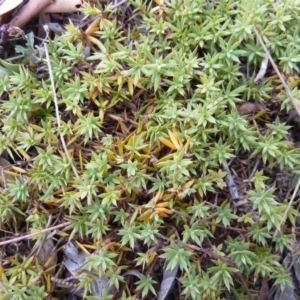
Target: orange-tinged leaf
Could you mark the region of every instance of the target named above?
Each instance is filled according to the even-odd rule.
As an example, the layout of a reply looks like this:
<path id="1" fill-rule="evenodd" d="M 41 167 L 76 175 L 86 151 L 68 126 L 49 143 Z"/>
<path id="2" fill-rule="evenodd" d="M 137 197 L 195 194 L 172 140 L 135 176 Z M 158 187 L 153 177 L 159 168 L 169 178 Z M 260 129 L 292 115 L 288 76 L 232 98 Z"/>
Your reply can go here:
<path id="1" fill-rule="evenodd" d="M 64 189 L 64 191 L 61 189 L 59 189 L 53 192 L 53 195 L 59 195 L 63 193 L 64 192 L 69 191 L 75 189 L 72 187 L 68 187 Z M 49 199 L 44 202 L 48 203 L 55 203 L 59 200 L 56 198 L 52 198 L 54 199 Z"/>
<path id="2" fill-rule="evenodd" d="M 118 91 L 119 92 L 121 90 L 125 80 L 124 79 L 120 74 L 119 76 L 117 76 Z"/>
<path id="3" fill-rule="evenodd" d="M 127 128 L 123 122 L 124 121 L 120 118 L 118 118 L 118 122 L 120 126 L 122 133 L 126 133 L 125 134 L 129 132 L 128 128 Z"/>
<path id="4" fill-rule="evenodd" d="M 176 193 L 177 191 L 178 190 L 174 188 L 170 188 L 165 191 L 171 193 Z"/>
<path id="5" fill-rule="evenodd" d="M 88 98 L 90 99 L 94 99 L 98 94 L 98 89 L 95 87 L 91 87 L 88 94 Z"/>
<path id="6" fill-rule="evenodd" d="M 190 145 L 190 138 L 188 138 L 186 143 L 184 147 L 185 154 L 186 153 L 187 153 L 189 149 Z"/>
<path id="7" fill-rule="evenodd" d="M 57 265 L 54 265 L 44 270 L 45 273 L 51 273 L 52 271 L 56 269 Z"/>
<path id="8" fill-rule="evenodd" d="M 75 242 L 80 249 L 85 253 L 88 255 L 90 254 L 88 250 L 84 247 L 84 245 L 75 240 Z"/>
<path id="9" fill-rule="evenodd" d="M 145 154 L 140 154 L 140 157 L 143 158 L 147 159 L 151 158 L 151 155 Z"/>
<path id="10" fill-rule="evenodd" d="M 53 263 L 52 266 L 51 265 L 51 264 L 53 261 L 55 258 L 56 260 L 57 254 L 56 252 L 53 252 L 47 260 L 44 265 L 45 268 L 49 267 L 47 266 L 51 266 L 51 267 L 49 268 L 52 268 L 56 266 L 57 265 L 53 265 Z"/>
<path id="11" fill-rule="evenodd" d="M 6 175 L 10 175 L 16 177 L 21 176 L 19 174 L 8 170 L 4 170 L 4 172 Z"/>
<path id="12" fill-rule="evenodd" d="M 129 80 L 127 82 L 129 92 L 131 96 L 133 95 L 134 91 L 133 83 Z"/>
<path id="13" fill-rule="evenodd" d="M 182 136 L 181 138 L 178 134 L 177 136 L 178 132 L 179 132 L 177 128 L 173 127 L 172 130 L 172 131 L 174 135 L 175 137 L 176 135 L 176 138 L 181 148 L 183 147 L 183 145 Z"/>
<path id="14" fill-rule="evenodd" d="M 151 264 L 154 260 L 156 256 L 156 253 L 155 252 L 151 254 L 148 259 L 147 264 L 148 266 L 151 265 Z"/>
<path id="15" fill-rule="evenodd" d="M 180 148 L 180 146 L 177 139 L 172 131 L 168 130 L 168 133 L 173 144 L 176 148 L 178 151 Z"/>
<path id="16" fill-rule="evenodd" d="M 82 246 L 88 249 L 91 249 L 96 250 L 97 248 L 97 246 L 96 245 L 82 244 L 81 243 Z"/>
<path id="17" fill-rule="evenodd" d="M 105 114 L 103 109 L 101 109 L 100 108 L 99 113 L 100 122 L 103 122 L 104 118 L 104 114 Z"/>
<path id="18" fill-rule="evenodd" d="M 160 213 L 171 214 L 172 214 L 172 211 L 163 207 L 159 208 L 156 208 L 154 209 L 156 212 L 160 214 Z"/>
<path id="19" fill-rule="evenodd" d="M 159 200 L 161 196 L 161 192 L 159 191 L 158 190 L 153 200 L 154 203 L 156 204 L 158 200 Z"/>
<path id="20" fill-rule="evenodd" d="M 131 133 L 127 135 L 125 139 L 123 140 L 123 144 L 131 145 L 130 142 L 130 141 L 132 137 L 135 133 L 135 131 L 132 131 Z"/>
<path id="21" fill-rule="evenodd" d="M 123 258 L 123 251 L 119 253 L 121 254 L 118 255 L 117 265 L 119 266 Z"/>
<path id="22" fill-rule="evenodd" d="M 12 166 L 12 169 L 20 173 L 23 173 L 21 174 L 27 173 L 27 171 L 21 168 L 14 166 Z"/>
<path id="23" fill-rule="evenodd" d="M 131 84 L 141 89 L 142 90 L 144 90 L 144 89 L 143 85 L 139 82 L 134 82 L 134 80 L 130 77 L 127 78 L 129 84 L 130 81 Z M 142 93 L 143 91 L 140 92 Z"/>
<path id="24" fill-rule="evenodd" d="M 180 149 L 183 148 L 183 141 L 182 137 L 178 136 L 176 136 L 176 138 L 180 146 Z M 174 135 L 175 135 L 175 134 L 173 131 Z"/>
<path id="25" fill-rule="evenodd" d="M 165 213 L 161 212 L 157 212 L 159 216 L 163 218 L 167 218 L 169 215 Z"/>
<path id="26" fill-rule="evenodd" d="M 91 42 L 95 44 L 101 49 L 105 48 L 102 42 L 98 39 L 94 37 L 90 36 L 87 38 L 90 42 Z"/>
<path id="27" fill-rule="evenodd" d="M 88 27 L 85 31 L 86 36 L 87 35 L 90 35 L 99 30 L 99 26 L 100 22 L 99 18 L 98 18 L 94 20 Z"/>
<path id="28" fill-rule="evenodd" d="M 109 242 L 104 244 L 103 242 L 102 247 L 102 249 L 111 249 L 112 252 L 114 249 L 115 243 L 113 242 L 109 239 Z"/>
<path id="29" fill-rule="evenodd" d="M 83 163 L 82 154 L 82 150 L 79 151 L 79 157 L 80 169 L 82 172 L 83 168 Z"/>
<path id="30" fill-rule="evenodd" d="M 101 19 L 99 25 L 99 29 L 102 30 L 103 30 L 104 26 L 104 19 Z"/>
<path id="31" fill-rule="evenodd" d="M 163 202 L 156 204 L 156 206 L 154 207 L 158 208 L 162 208 L 169 207 L 169 202 Z"/>
<path id="32" fill-rule="evenodd" d="M 170 141 L 162 137 L 159 137 L 159 141 L 162 143 L 166 146 L 174 150 L 177 150 L 176 146 Z"/>
<path id="33" fill-rule="evenodd" d="M 28 161 L 32 160 L 31 159 L 31 158 L 23 149 L 19 148 L 18 151 L 19 153 L 20 151 L 21 155 L 23 155 L 24 158 Z"/>
<path id="34" fill-rule="evenodd" d="M 143 219 L 147 222 L 148 222 L 152 213 L 150 210 L 145 211 L 143 214 L 140 215 L 139 219 Z"/>
<path id="35" fill-rule="evenodd" d="M 100 24 L 99 26 L 100 30 L 103 30 L 104 26 L 105 25 L 109 25 L 107 26 L 112 27 L 113 25 L 113 23 L 107 19 L 101 18 Z"/>
<path id="36" fill-rule="evenodd" d="M 158 5 L 163 5 L 164 4 L 164 0 L 154 0 L 154 2 Z"/>
<path id="37" fill-rule="evenodd" d="M 169 154 L 163 157 L 158 161 L 155 163 L 157 164 L 165 162 L 169 160 L 173 159 L 174 155 L 172 152 L 171 154 Z"/>
<path id="38" fill-rule="evenodd" d="M 143 218 L 151 215 L 152 211 L 151 213 L 151 210 L 147 209 L 149 210 L 147 210 L 143 213 L 141 214 L 139 218 Z"/>
<path id="39" fill-rule="evenodd" d="M 186 189 L 190 188 L 193 184 L 194 182 L 194 180 L 191 180 L 189 181 L 185 183 L 184 182 L 183 188 Z"/>
<path id="40" fill-rule="evenodd" d="M 121 247 L 120 247 L 123 251 L 132 252 L 132 249 L 128 247 L 124 246 L 123 246 Z"/>

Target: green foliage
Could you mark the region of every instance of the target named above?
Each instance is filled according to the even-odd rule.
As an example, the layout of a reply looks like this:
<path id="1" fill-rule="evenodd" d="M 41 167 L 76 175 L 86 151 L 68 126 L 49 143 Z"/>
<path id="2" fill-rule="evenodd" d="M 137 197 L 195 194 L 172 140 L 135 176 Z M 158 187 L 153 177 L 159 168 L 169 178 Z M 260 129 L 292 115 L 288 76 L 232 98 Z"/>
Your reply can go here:
<path id="1" fill-rule="evenodd" d="M 164 249 L 165 253 L 161 255 L 161 257 L 167 259 L 168 263 L 167 268 L 169 269 L 173 269 L 177 266 L 181 269 L 187 271 L 189 271 L 188 270 L 190 266 L 190 262 L 189 258 L 191 257 L 193 253 L 189 250 L 175 243 L 171 242 L 170 246 Z"/>
<path id="2" fill-rule="evenodd" d="M 220 207 L 217 207 L 217 210 L 218 216 L 216 220 L 217 223 L 223 223 L 223 224 L 225 227 L 229 225 L 230 224 L 230 220 L 239 218 L 234 214 L 232 214 L 228 203 L 224 208 Z"/>
<path id="3" fill-rule="evenodd" d="M 150 293 L 148 292 L 150 292 L 155 295 L 156 295 L 155 288 L 154 290 L 153 284 L 158 283 L 152 279 L 150 275 L 144 276 L 146 275 L 141 274 L 141 278 L 138 282 L 137 280 L 136 285 L 137 285 L 136 290 L 143 292 L 142 293 L 142 297 L 144 297 Z"/>
<path id="4" fill-rule="evenodd" d="M 105 250 L 99 249 L 97 252 L 89 256 L 87 259 L 84 269 L 91 271 L 93 270 L 99 277 L 100 278 L 106 273 L 107 269 L 109 269 L 116 265 L 112 259 L 113 258 L 114 258 L 118 255 L 114 253 L 109 253 Z"/>
<path id="5" fill-rule="evenodd" d="M 211 261 L 216 265 L 213 267 L 209 268 L 209 269 L 208 273 L 212 273 L 213 275 L 211 278 L 212 282 L 216 282 L 218 284 L 225 284 L 226 288 L 229 290 L 230 290 L 230 286 L 233 285 L 232 274 L 239 271 L 237 269 L 230 267 L 225 263 L 221 261 L 217 261 L 213 260 Z"/>
<path id="6" fill-rule="evenodd" d="M 261 83 L 255 83 L 254 79 L 266 54 L 252 30 L 254 24 L 285 78 L 295 100 L 300 98 L 298 77 L 299 59 L 300 1 L 279 1 L 260 0 L 248 1 L 160 0 L 150 1 L 130 0 L 130 10 L 122 12 L 111 5 L 102 6 L 85 2 L 80 9 L 87 24 L 80 27 L 70 21 L 65 32 L 49 41 L 48 48 L 56 95 L 52 89 L 47 61 L 41 48 L 34 47 L 34 35 L 29 33 L 25 44 L 16 46 L 15 51 L 24 55 L 13 64 L 0 60 L 0 148 L 1 160 L 0 213 L 1 237 L 40 230 L 46 227 L 50 218 L 55 225 L 68 220 L 68 225 L 52 236 L 59 259 L 63 257 L 61 243 L 72 240 L 90 255 L 78 272 L 84 299 L 94 299 L 95 285 L 93 276 L 106 277 L 110 285 L 120 291 L 120 299 L 150 298 L 157 296 L 164 271 L 176 272 L 182 299 L 225 299 L 230 292 L 238 299 L 257 298 L 259 291 L 252 288 L 255 275 L 283 289 L 291 284 L 291 273 L 281 262 L 285 253 L 293 250 L 294 233 L 292 226 L 296 225 L 298 198 L 290 202 L 291 182 L 279 181 L 281 175 L 286 178 L 293 172 L 298 174 L 300 153 L 291 140 L 294 127 L 286 124 L 285 113 L 293 107 L 288 94 L 279 84 L 278 78 L 268 69 Z M 27 251 L 12 248 L 3 248 L 5 264 L 0 267 L 0 299 L 43 299 L 57 292 L 51 280 L 49 263 L 42 263 L 34 256 L 28 256 Z M 255 111 L 242 113 L 243 105 L 255 104 Z M 41 243 L 41 234 L 25 244 L 29 249 L 33 242 Z M 232 190 L 236 186 L 240 199 L 232 199 Z M 103 294 L 103 299 L 110 299 L 113 295 Z"/>

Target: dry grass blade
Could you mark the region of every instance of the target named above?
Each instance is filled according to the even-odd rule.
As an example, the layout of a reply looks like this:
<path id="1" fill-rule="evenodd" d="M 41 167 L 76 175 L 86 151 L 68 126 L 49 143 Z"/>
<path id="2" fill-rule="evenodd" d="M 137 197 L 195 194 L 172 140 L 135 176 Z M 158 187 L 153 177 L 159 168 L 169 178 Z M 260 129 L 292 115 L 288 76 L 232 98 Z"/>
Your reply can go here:
<path id="1" fill-rule="evenodd" d="M 54 79 L 51 66 L 48 50 L 46 42 L 44 45 L 47 63 L 48 65 L 49 74 L 51 82 L 52 89 L 56 114 L 57 124 L 59 128 L 61 123 L 60 121 L 59 110 L 58 106 L 58 102 L 56 92 Z M 78 178 L 79 178 L 79 176 L 77 170 L 72 162 L 70 155 L 67 148 L 66 143 L 64 139 L 62 134 L 60 132 L 60 137 L 63 148 L 65 153 L 69 160 L 73 171 L 75 176 Z"/>
<path id="2" fill-rule="evenodd" d="M 61 228 L 65 227 L 71 224 L 71 222 L 66 222 L 55 226 L 49 227 L 47 228 L 33 233 L 19 237 L 11 239 L 1 242 L 0 241 L 0 246 L 6 245 L 8 244 L 15 243 L 19 241 L 33 237 L 40 234 L 44 233 Z"/>

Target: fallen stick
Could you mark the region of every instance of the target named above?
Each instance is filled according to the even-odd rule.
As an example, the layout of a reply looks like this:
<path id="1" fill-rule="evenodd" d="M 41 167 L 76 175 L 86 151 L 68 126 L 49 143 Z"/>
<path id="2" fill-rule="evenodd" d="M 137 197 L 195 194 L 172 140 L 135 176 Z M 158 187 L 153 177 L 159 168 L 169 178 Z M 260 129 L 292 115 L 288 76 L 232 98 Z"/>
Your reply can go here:
<path id="1" fill-rule="evenodd" d="M 14 238 L 4 241 L 0 242 L 0 246 L 17 242 L 34 236 L 50 231 L 64 227 L 65 227 L 71 224 L 71 222 L 66 222 L 55 226 L 46 228 L 36 232 L 19 237 Z"/>
<path id="2" fill-rule="evenodd" d="M 274 61 L 271 55 L 262 39 L 262 38 L 259 33 L 255 26 L 255 25 L 252 26 L 253 30 L 266 55 L 270 62 L 273 68 L 280 80 L 283 86 L 291 100 L 292 104 L 298 115 L 299 117 L 300 115 L 300 110 L 299 108 L 296 100 L 292 94 L 289 88 L 282 75 Z"/>

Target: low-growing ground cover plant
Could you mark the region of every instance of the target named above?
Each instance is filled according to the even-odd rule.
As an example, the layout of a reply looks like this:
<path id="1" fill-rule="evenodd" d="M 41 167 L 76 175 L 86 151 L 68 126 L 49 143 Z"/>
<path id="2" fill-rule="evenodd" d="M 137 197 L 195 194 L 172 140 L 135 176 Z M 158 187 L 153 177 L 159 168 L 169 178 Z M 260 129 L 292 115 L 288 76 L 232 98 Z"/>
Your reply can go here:
<path id="1" fill-rule="evenodd" d="M 93 277 L 107 279 L 109 288 L 103 289 L 101 299 L 166 299 L 166 293 L 172 299 L 278 299 L 280 293 L 297 294 L 299 246 L 297 236 L 299 159 L 297 118 L 293 117 L 293 105 L 299 105 L 300 1 L 245 1 L 163 0 L 147 1 L 133 0 L 120 6 L 84 4 L 80 10 L 85 19 L 80 26 L 70 20 L 63 35 L 50 38 L 46 48 L 42 45 L 35 47 L 33 33 L 27 34 L 26 45 L 15 45 L 15 51 L 24 55 L 13 63 L 2 60 L 0 71 L 1 116 L 0 151 L 2 155 L 0 206 L 1 239 L 0 299 L 61 299 L 70 285 L 60 286 L 67 277 L 63 262 L 63 246 L 71 241 L 87 255 L 86 263 L 74 275 L 72 289 L 80 288 L 83 299 L 97 299 Z M 264 63 L 267 56 L 259 40 L 260 36 L 295 99 L 294 104 L 274 70 Z M 2 242 L 26 233 L 34 233 L 58 225 L 59 231 L 50 230 L 23 240 L 6 244 Z M 262 68 L 266 70 L 260 79 L 256 76 Z M 167 284 L 166 275 L 171 274 Z"/>

